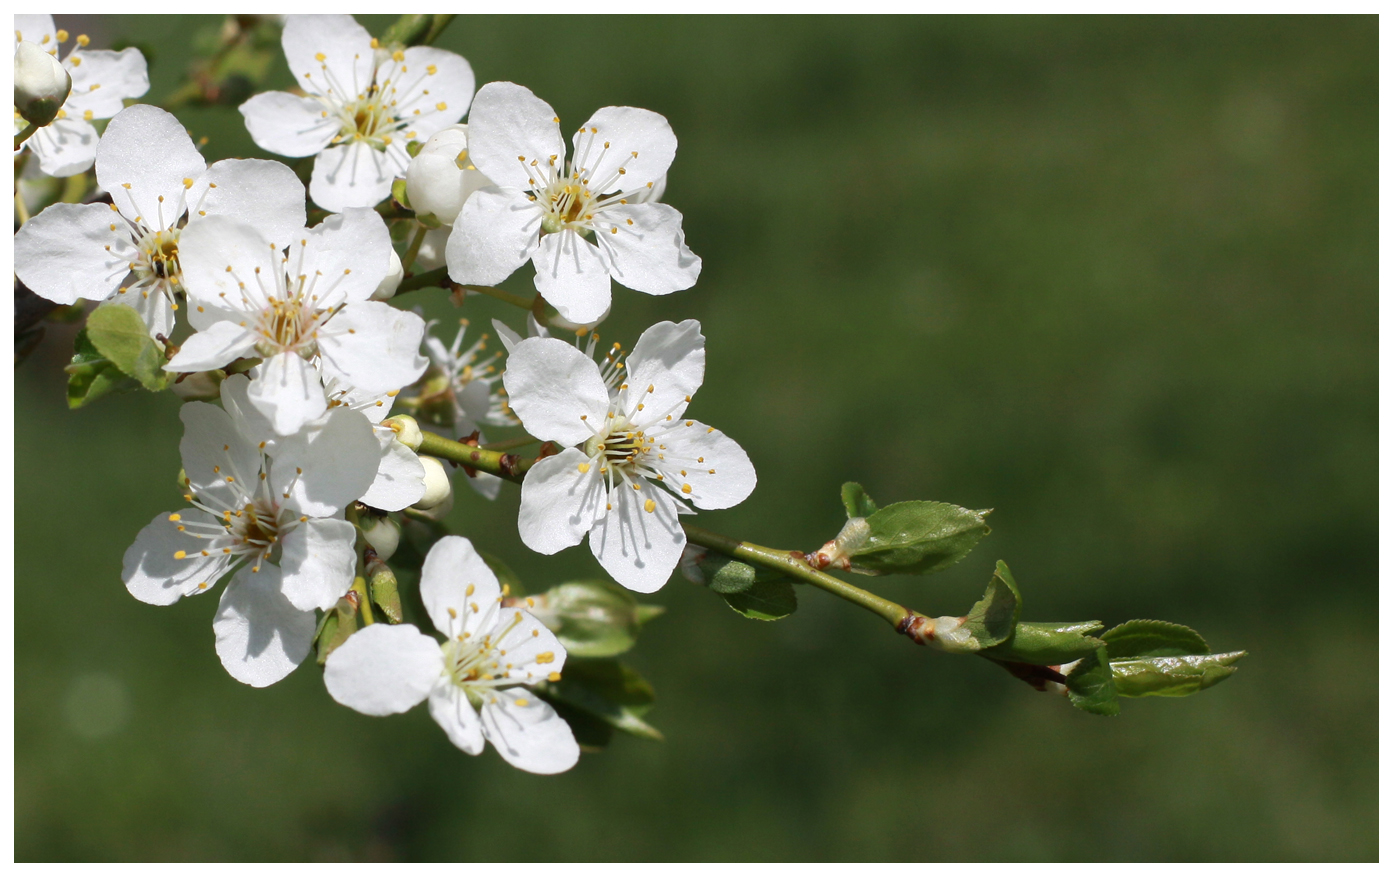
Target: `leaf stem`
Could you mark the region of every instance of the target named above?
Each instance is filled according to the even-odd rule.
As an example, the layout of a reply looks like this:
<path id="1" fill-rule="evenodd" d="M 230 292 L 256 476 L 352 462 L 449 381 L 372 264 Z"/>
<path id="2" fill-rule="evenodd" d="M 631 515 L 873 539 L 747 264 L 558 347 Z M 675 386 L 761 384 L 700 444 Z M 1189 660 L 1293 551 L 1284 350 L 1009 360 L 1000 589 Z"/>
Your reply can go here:
<path id="1" fill-rule="evenodd" d="M 520 296 L 504 290 L 493 287 L 471 285 L 451 284 L 455 288 L 475 292 L 489 296 L 526 310 L 530 310 L 534 307 L 535 298 Z"/>
<path id="2" fill-rule="evenodd" d="M 878 615 L 898 630 L 916 615 L 905 607 L 809 566 L 801 552 L 786 551 L 737 540 L 688 524 L 682 524 L 689 541 L 745 561 L 752 562 L 810 584 Z"/>
<path id="3" fill-rule="evenodd" d="M 408 274 L 397 288 L 398 295 L 421 288 L 442 287 L 449 283 L 446 266 L 418 274 Z"/>
<path id="4" fill-rule="evenodd" d="M 14 149 L 18 150 L 20 146 L 43 126 L 39 126 L 29 123 L 26 128 L 14 136 Z"/>
<path id="5" fill-rule="evenodd" d="M 417 449 L 417 453 L 443 459 L 474 470 L 483 471 L 520 484 L 523 476 L 541 457 L 530 459 L 496 450 L 465 444 L 431 433 L 423 432 L 422 442 Z"/>

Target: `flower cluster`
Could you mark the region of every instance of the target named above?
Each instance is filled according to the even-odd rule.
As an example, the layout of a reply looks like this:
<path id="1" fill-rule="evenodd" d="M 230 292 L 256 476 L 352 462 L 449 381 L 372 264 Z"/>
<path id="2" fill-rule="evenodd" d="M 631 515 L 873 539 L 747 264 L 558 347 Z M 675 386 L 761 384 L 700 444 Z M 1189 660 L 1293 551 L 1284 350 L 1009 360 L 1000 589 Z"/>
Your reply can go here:
<path id="1" fill-rule="evenodd" d="M 15 237 L 15 275 L 30 291 L 61 306 L 90 300 L 136 328 L 117 338 L 93 321 L 84 333 L 82 366 L 137 377 L 150 389 L 173 387 L 181 397 L 183 506 L 157 515 L 126 551 L 121 578 L 136 599 L 164 606 L 223 586 L 213 624 L 216 653 L 233 678 L 256 687 L 276 683 L 316 652 L 334 699 L 370 716 L 402 712 L 423 700 L 455 746 L 473 755 L 490 742 L 509 763 L 536 774 L 565 771 L 579 758 L 577 739 L 565 719 L 567 640 L 555 630 L 565 613 L 513 593 L 469 539 L 441 533 L 454 493 L 440 447 L 479 493 L 492 500 L 506 477 L 521 482 L 518 537 L 530 549 L 549 555 L 584 541 L 612 580 L 634 592 L 655 592 L 673 574 L 687 540 L 679 516 L 735 505 L 755 487 L 755 471 L 739 444 L 686 413 L 705 374 L 705 339 L 696 320 L 656 323 L 630 351 L 601 345 L 593 327 L 611 311 L 611 282 L 659 296 L 694 286 L 702 263 L 686 246 L 680 212 L 660 202 L 678 141 L 662 115 L 633 107 L 602 108 L 572 135 L 569 158 L 553 108 L 520 85 L 497 81 L 476 92 L 471 66 L 458 54 L 421 45 L 383 44 L 346 15 L 287 17 L 281 43 L 298 91 L 257 93 L 239 108 L 254 142 L 275 154 L 314 158 L 307 183 L 286 163 L 253 159 L 206 161 L 179 119 L 154 105 L 122 106 L 148 87 L 140 53 L 88 51 L 85 37 L 60 61 L 57 48 L 69 38 L 46 16 L 16 16 L 16 132 L 45 175 L 72 175 L 94 166 L 94 188 L 77 203 L 54 203 L 22 223 Z M 496 341 L 461 319 L 452 339 L 392 297 L 441 264 L 461 307 L 467 291 L 493 294 L 527 306 L 524 330 L 495 320 Z M 409 621 L 388 563 L 408 535 L 424 559 L 418 586 L 425 613 L 443 642 Z M 537 448 L 483 472 L 466 453 L 489 442 L 481 431 L 518 429 L 506 446 Z M 494 288 L 530 260 L 536 294 L 520 296 Z M 633 600 L 598 591 L 611 610 Z"/>

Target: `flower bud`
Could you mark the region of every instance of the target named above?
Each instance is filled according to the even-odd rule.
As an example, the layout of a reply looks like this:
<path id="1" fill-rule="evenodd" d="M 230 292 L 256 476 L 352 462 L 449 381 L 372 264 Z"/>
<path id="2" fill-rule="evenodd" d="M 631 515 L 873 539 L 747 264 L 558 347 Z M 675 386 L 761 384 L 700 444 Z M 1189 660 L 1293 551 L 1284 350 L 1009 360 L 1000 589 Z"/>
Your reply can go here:
<path id="1" fill-rule="evenodd" d="M 436 508 L 451 500 L 453 495 L 451 481 L 443 463 L 434 457 L 421 456 L 419 459 L 425 471 L 424 483 L 425 491 L 421 498 L 412 508 L 428 511 Z"/>
<path id="2" fill-rule="evenodd" d="M 396 434 L 396 439 L 413 451 L 418 450 L 423 440 L 423 434 L 416 420 L 408 415 L 395 415 L 382 421 L 382 425 L 392 429 Z"/>
<path id="3" fill-rule="evenodd" d="M 71 78 L 55 56 L 30 41 L 19 41 L 14 54 L 14 108 L 25 120 L 36 127 L 51 124 L 71 91 Z"/>
<path id="4" fill-rule="evenodd" d="M 432 214 L 444 225 L 453 224 L 467 198 L 478 189 L 491 184 L 490 180 L 474 167 L 469 159 L 467 149 L 467 125 L 454 125 L 431 136 L 409 165 L 406 174 L 407 195 L 413 210 L 420 214 Z"/>
<path id="5" fill-rule="evenodd" d="M 404 270 L 400 258 L 393 247 L 390 251 L 388 272 L 377 288 L 370 296 L 370 300 L 383 301 L 389 299 L 394 295 L 404 276 Z"/>
<path id="6" fill-rule="evenodd" d="M 363 522 L 363 535 L 368 544 L 372 547 L 380 561 L 385 562 L 393 556 L 399 545 L 401 534 L 399 524 L 387 517 L 375 517 Z"/>

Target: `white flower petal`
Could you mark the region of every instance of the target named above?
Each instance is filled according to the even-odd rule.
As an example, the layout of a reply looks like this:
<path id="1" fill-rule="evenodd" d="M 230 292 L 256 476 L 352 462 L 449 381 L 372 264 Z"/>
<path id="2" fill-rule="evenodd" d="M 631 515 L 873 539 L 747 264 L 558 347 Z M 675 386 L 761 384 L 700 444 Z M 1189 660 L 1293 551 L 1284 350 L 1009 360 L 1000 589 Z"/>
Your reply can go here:
<path id="1" fill-rule="evenodd" d="M 306 218 L 304 187 L 291 169 L 280 162 L 251 159 L 229 159 L 214 163 L 189 191 L 190 217 L 224 216 L 255 227 L 264 239 L 282 249 L 289 245 L 293 236 L 305 226 Z"/>
<path id="2" fill-rule="evenodd" d="M 749 496 L 757 482 L 755 470 L 744 450 L 734 441 L 718 430 L 698 421 L 686 420 L 679 426 L 663 434 L 660 440 L 668 446 L 663 460 L 655 465 L 664 474 L 666 487 L 678 491 L 700 509 L 722 509 L 734 506 Z"/>
<path id="3" fill-rule="evenodd" d="M 543 216 L 542 210 L 521 191 L 489 186 L 474 192 L 463 206 L 447 239 L 445 254 L 449 276 L 460 284 L 494 285 L 505 280 L 531 257 L 538 247 L 538 235 Z"/>
<path id="4" fill-rule="evenodd" d="M 405 712 L 426 698 L 443 670 L 442 652 L 438 643 L 409 624 L 396 625 L 374 624 L 356 632 L 327 657 L 324 676 L 326 689 L 337 702 L 367 715 L 382 716 Z"/>
<path id="5" fill-rule="evenodd" d="M 500 633 L 495 640 L 496 647 L 507 654 L 508 663 L 513 666 L 505 671 L 509 678 L 528 685 L 544 682 L 552 672 L 561 672 L 567 657 L 565 648 L 553 633 L 537 618 L 521 608 L 504 608 L 500 611 L 500 620 L 506 633 Z"/>
<path id="6" fill-rule="evenodd" d="M 311 518 L 297 526 L 282 538 L 281 576 L 280 589 L 291 604 L 301 610 L 328 609 L 353 586 L 356 557 L 354 547 L 355 527 L 343 520 L 324 518 Z"/>
<path id="7" fill-rule="evenodd" d="M 255 573 L 250 566 L 240 570 L 222 593 L 213 625 L 217 653 L 223 665 L 234 679 L 254 687 L 266 687 L 289 675 L 309 654 L 316 625 L 315 612 L 300 610 L 291 605 L 281 593 L 281 573 L 275 566 L 266 563 Z"/>
<path id="8" fill-rule="evenodd" d="M 55 53 L 57 49 L 55 24 L 52 15 L 46 14 L 14 14 L 15 41 L 25 40 L 41 45 Z"/>
<path id="9" fill-rule="evenodd" d="M 579 748 L 570 727 L 556 712 L 553 707 L 525 688 L 512 688 L 486 694 L 481 714 L 484 735 L 506 761 L 515 767 L 536 774 L 555 774 L 569 770 L 579 759 Z"/>
<path id="10" fill-rule="evenodd" d="M 610 272 L 615 281 L 633 290 L 655 295 L 663 295 L 692 287 L 697 281 L 701 268 L 701 259 L 686 246 L 681 214 L 669 205 L 648 203 L 620 206 L 604 211 L 600 220 L 604 226 L 596 237 L 605 249 Z"/>
<path id="11" fill-rule="evenodd" d="M 556 441 L 564 446 L 575 445 L 590 438 L 602 426 L 610 405 L 608 391 L 595 363 L 580 350 L 559 339 L 538 337 L 521 341 L 510 353 L 503 379 L 510 405 L 530 434 L 540 439 Z"/>
<path id="12" fill-rule="evenodd" d="M 432 546 L 422 567 L 420 582 L 420 595 L 434 625 L 444 635 L 452 638 L 466 631 L 472 633 L 477 630 L 480 618 L 498 602 L 501 592 L 498 580 L 467 538 L 455 536 L 444 536 Z"/>
<path id="13" fill-rule="evenodd" d="M 238 107 L 249 133 L 256 145 L 270 152 L 290 157 L 302 157 L 319 154 L 341 129 L 341 122 L 337 117 L 329 115 L 320 101 L 310 97 L 303 97 L 279 91 L 257 94 Z"/>
<path id="14" fill-rule="evenodd" d="M 596 320 L 607 312 L 611 300 L 609 271 L 598 247 L 569 228 L 558 233 L 544 235 L 532 259 L 536 274 L 534 282 L 538 290 L 560 313 L 566 320 L 576 323 L 588 323 Z"/>
<path id="15" fill-rule="evenodd" d="M 445 732 L 452 743 L 467 754 L 477 755 L 483 751 L 485 742 L 482 723 L 477 712 L 469 702 L 466 693 L 447 678 L 440 678 L 430 692 L 428 704 L 431 716 Z"/>
<path id="16" fill-rule="evenodd" d="M 232 322 L 218 322 L 208 329 L 197 332 L 185 341 L 178 352 L 165 366 L 165 370 L 173 372 L 192 372 L 219 368 L 253 351 L 258 340 L 256 334 Z"/>
<path id="17" fill-rule="evenodd" d="M 114 294 L 129 272 L 129 264 L 137 255 L 125 223 L 106 204 L 54 204 L 35 216 L 14 234 L 14 272 L 33 292 L 55 303 L 69 305 L 82 298 L 101 300 Z"/>
<path id="18" fill-rule="evenodd" d="M 251 403 L 248 396 L 251 380 L 246 374 L 235 374 L 225 378 L 220 385 L 220 396 L 224 408 L 231 417 L 234 424 L 251 444 L 263 448 L 268 455 L 275 453 L 282 438 L 275 433 L 270 420 Z"/>
<path id="19" fill-rule="evenodd" d="M 123 100 L 143 96 L 150 89 L 146 61 L 139 49 L 130 47 L 120 51 L 76 49 L 63 60 L 72 80 L 71 93 L 63 108 L 70 117 L 83 117 L 89 111 L 95 119 L 110 118 L 124 109 Z"/>
<path id="20" fill-rule="evenodd" d="M 313 229 L 297 236 L 289 250 L 288 264 L 291 276 L 302 275 L 313 279 L 314 286 L 306 289 L 318 298 L 320 308 L 342 301 L 363 302 L 368 300 L 386 275 L 390 265 L 391 239 L 382 217 L 371 209 L 356 207 L 328 217 Z"/>
<path id="21" fill-rule="evenodd" d="M 142 529 L 124 555 L 122 579 L 130 593 L 139 600 L 156 605 L 169 605 L 183 597 L 203 592 L 215 585 L 235 561 L 220 552 L 204 556 L 200 550 L 207 544 L 187 529 L 181 531 L 178 527 L 190 524 L 216 526 L 218 522 L 212 515 L 190 507 L 176 513 L 178 520 L 171 520 L 175 515 L 161 513 Z"/>
<path id="22" fill-rule="evenodd" d="M 181 123 L 170 113 L 150 105 L 136 105 L 119 112 L 107 126 L 97 150 L 96 173 L 99 186 L 111 193 L 113 202 L 123 215 L 152 229 L 172 228 L 185 211 L 185 198 L 188 186 L 205 171 L 206 165 Z"/>
<path id="23" fill-rule="evenodd" d="M 618 484 L 609 495 L 613 508 L 591 530 L 589 539 L 592 553 L 614 580 L 629 589 L 643 593 L 650 593 L 662 588 L 676 567 L 687 540 L 677 517 L 677 505 L 670 495 L 653 484 L 641 479 L 635 482 L 642 488 L 635 491 L 631 486 Z"/>
<path id="24" fill-rule="evenodd" d="M 310 199 L 325 210 L 337 212 L 352 208 L 371 208 L 389 196 L 394 178 L 405 174 L 407 162 L 398 160 L 398 153 L 392 149 L 381 153 L 366 142 L 356 141 L 344 145 L 330 147 L 322 151 L 315 159 L 309 189 Z"/>
<path id="25" fill-rule="evenodd" d="M 517 344 L 523 340 L 522 336 L 509 327 L 499 319 L 493 318 L 492 323 L 500 342 L 508 353 L 511 353 Z"/>
<path id="26" fill-rule="evenodd" d="M 260 311 L 269 296 L 282 297 L 277 277 L 284 274 L 281 255 L 255 226 L 228 216 L 211 216 L 195 218 L 180 232 L 178 244 L 182 283 L 190 298 L 214 306 L 244 311 Z M 238 318 L 239 322 L 248 318 L 244 314 Z"/>
<path id="27" fill-rule="evenodd" d="M 535 172 L 529 172 L 529 162 L 535 160 L 543 167 L 554 157 L 558 168 L 563 166 L 565 150 L 556 113 L 551 106 L 524 87 L 510 82 L 492 82 L 482 87 L 474 98 L 470 119 L 469 143 L 471 160 L 478 169 L 500 186 L 529 190 L 528 178 L 537 178 Z"/>
<path id="28" fill-rule="evenodd" d="M 553 554 L 579 543 L 594 525 L 597 516 L 604 514 L 606 490 L 599 462 L 591 463 L 583 452 L 571 447 L 557 455 L 542 459 L 529 469 L 522 485 L 518 524 L 520 538 L 531 549 L 543 554 Z"/>
<path id="29" fill-rule="evenodd" d="M 424 470 L 416 454 L 395 439 L 394 434 L 386 437 L 382 444 L 382 454 L 374 481 L 360 499 L 365 505 L 386 511 L 398 511 L 419 501 L 424 493 Z"/>
<path id="30" fill-rule="evenodd" d="M 353 101 L 371 85 L 375 57 L 370 33 L 349 15 L 287 15 L 282 35 L 282 45 L 288 65 L 295 78 L 296 85 L 310 93 L 336 96 L 342 101 Z"/>
<path id="31" fill-rule="evenodd" d="M 284 504 L 315 517 L 325 517 L 337 513 L 363 494 L 373 482 L 380 460 L 380 446 L 372 426 L 361 412 L 337 406 L 320 421 L 283 438 L 275 449 L 270 480 L 273 491 L 279 495 L 290 493 Z"/>
<path id="32" fill-rule="evenodd" d="M 686 409 L 687 401 L 700 387 L 704 378 L 705 356 L 705 339 L 698 321 L 690 319 L 678 324 L 666 321 L 650 326 L 640 337 L 626 361 L 626 379 L 629 389 L 619 391 L 619 407 L 637 424 L 644 427 L 654 424 L 672 423 L 664 418 L 671 416 L 675 422 Z M 643 404 L 643 411 L 637 411 L 637 404 Z"/>
<path id="33" fill-rule="evenodd" d="M 665 175 L 675 156 L 677 140 L 666 118 L 649 110 L 632 107 L 606 107 L 597 111 L 578 132 L 572 135 L 573 151 L 572 168 L 591 180 L 590 187 L 597 192 L 607 193 L 645 188 Z M 621 166 L 626 173 L 618 173 Z"/>
<path id="34" fill-rule="evenodd" d="M 327 406 L 319 375 L 311 364 L 293 352 L 287 352 L 270 357 L 257 367 L 248 394 L 249 401 L 270 420 L 277 433 L 284 435 L 295 433 L 305 424 L 323 414 Z"/>
<path id="35" fill-rule="evenodd" d="M 202 504 L 219 510 L 240 509 L 259 482 L 262 458 L 259 451 L 238 429 L 228 413 L 214 405 L 200 402 L 190 402 L 181 406 L 179 415 L 185 429 L 180 442 L 180 452 L 185 474 L 192 492 Z"/>
<path id="36" fill-rule="evenodd" d="M 39 160 L 40 169 L 49 176 L 60 177 L 81 173 L 91 168 L 97 155 L 99 136 L 94 126 L 79 118 L 57 119 L 30 137 L 23 146 L 29 148 Z"/>
<path id="37" fill-rule="evenodd" d="M 326 374 L 368 392 L 380 393 L 398 389 L 412 383 L 423 374 L 430 362 L 418 352 L 426 329 L 424 321 L 417 314 L 375 301 L 358 301 L 345 306 L 324 325 L 318 343 L 322 366 Z"/>
<path id="38" fill-rule="evenodd" d="M 474 95 L 475 77 L 468 61 L 456 53 L 425 46 L 405 48 L 403 62 L 386 61 L 378 68 L 377 79 L 379 83 L 391 81 L 396 103 L 395 112 L 423 140 L 457 122 L 464 116 Z"/>

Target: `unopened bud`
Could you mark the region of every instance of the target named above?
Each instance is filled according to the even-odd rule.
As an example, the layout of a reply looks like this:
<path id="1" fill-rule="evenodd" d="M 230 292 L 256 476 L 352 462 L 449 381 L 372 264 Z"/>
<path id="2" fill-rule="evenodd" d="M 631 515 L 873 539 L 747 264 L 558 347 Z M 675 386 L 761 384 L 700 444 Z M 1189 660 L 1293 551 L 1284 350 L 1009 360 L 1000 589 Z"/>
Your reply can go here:
<path id="1" fill-rule="evenodd" d="M 401 623 L 403 619 L 401 603 L 397 581 L 393 572 L 387 565 L 382 558 L 369 555 L 370 559 L 365 567 L 369 577 L 368 588 L 373 603 L 380 608 L 392 623 Z"/>
<path id="2" fill-rule="evenodd" d="M 36 127 L 48 125 L 55 119 L 71 89 L 71 78 L 56 57 L 31 41 L 19 41 L 14 52 L 14 107 L 21 117 Z"/>
<path id="3" fill-rule="evenodd" d="M 422 456 L 418 458 L 423 467 L 425 474 L 424 480 L 425 490 L 420 500 L 414 504 L 412 508 L 425 511 L 434 510 L 453 498 L 452 483 L 442 461 L 432 457 Z"/>
<path id="4" fill-rule="evenodd" d="M 392 429 L 396 434 L 396 439 L 413 451 L 418 450 L 423 440 L 423 434 L 415 419 L 407 415 L 396 415 L 382 421 L 382 425 Z"/>
<path id="5" fill-rule="evenodd" d="M 399 545 L 401 534 L 399 524 L 387 517 L 375 517 L 363 523 L 363 536 L 376 553 L 379 560 L 385 562 L 393 556 Z"/>
<path id="6" fill-rule="evenodd" d="M 412 208 L 419 214 L 431 214 L 444 225 L 452 225 L 469 196 L 475 191 L 491 184 L 490 180 L 474 166 L 467 153 L 467 125 L 460 124 L 452 126 L 431 136 L 410 163 L 406 173 L 407 194 Z"/>
<path id="7" fill-rule="evenodd" d="M 399 256 L 393 247 L 390 251 L 388 272 L 376 289 L 371 295 L 370 300 L 384 301 L 393 297 L 404 276 L 404 270 Z"/>

